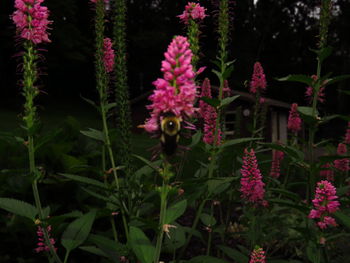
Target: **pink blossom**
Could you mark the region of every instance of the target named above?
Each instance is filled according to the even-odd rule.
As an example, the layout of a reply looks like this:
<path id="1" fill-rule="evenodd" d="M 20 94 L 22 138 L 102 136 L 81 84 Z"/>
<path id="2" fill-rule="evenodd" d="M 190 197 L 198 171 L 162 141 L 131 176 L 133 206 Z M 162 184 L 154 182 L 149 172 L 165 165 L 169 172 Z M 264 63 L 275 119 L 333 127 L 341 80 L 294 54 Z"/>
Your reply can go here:
<path id="1" fill-rule="evenodd" d="M 184 10 L 183 14 L 179 15 L 178 16 L 183 23 L 188 24 L 188 22 L 190 19 L 197 20 L 203 20 L 206 16 L 205 11 L 207 10 L 203 7 L 201 7 L 199 3 L 189 2 L 185 7 L 185 12 Z"/>
<path id="2" fill-rule="evenodd" d="M 207 144 L 212 144 L 214 143 L 216 124 L 217 114 L 216 110 L 212 106 L 201 100 L 200 100 L 199 104 L 200 108 L 200 113 L 202 117 L 204 120 L 204 134 L 203 141 Z M 205 97 L 212 98 L 210 81 L 207 77 L 203 82 L 202 86 L 201 97 Z M 219 145 L 221 141 L 221 131 L 219 127 L 217 132 L 218 132 L 216 144 Z"/>
<path id="3" fill-rule="evenodd" d="M 266 78 L 262 67 L 259 61 L 254 64 L 254 69 L 251 82 L 250 83 L 250 93 L 254 94 L 258 92 L 261 92 L 265 90 L 267 85 L 266 80 Z"/>
<path id="4" fill-rule="evenodd" d="M 114 55 L 114 51 L 112 47 L 112 42 L 110 38 L 104 38 L 104 43 L 103 50 L 104 56 L 103 58 L 104 62 L 104 66 L 107 73 L 108 71 L 108 73 L 113 71 L 115 54 Z"/>
<path id="5" fill-rule="evenodd" d="M 270 176 L 274 178 L 278 178 L 280 175 L 280 164 L 284 157 L 284 152 L 276 150 L 273 150 L 273 154 L 272 163 L 271 167 Z"/>
<path id="6" fill-rule="evenodd" d="M 180 36 L 176 36 L 172 41 L 168 47 L 167 52 L 164 53 L 165 58 L 162 62 L 161 70 L 163 73 L 163 78 L 159 78 L 152 83 L 156 88 L 153 93 L 149 98 L 152 102 L 152 104 L 146 107 L 151 110 L 151 118 L 147 119 L 144 128 L 149 132 L 153 132 L 157 130 L 160 116 L 166 113 L 171 112 L 182 120 L 188 117 L 191 117 L 196 110 L 193 105 L 196 97 L 197 87 L 194 81 L 195 74 L 191 65 L 192 53 L 189 47 L 189 43 L 186 37 Z"/>
<path id="7" fill-rule="evenodd" d="M 265 260 L 265 253 L 263 249 L 258 247 L 256 247 L 252 252 L 250 256 L 250 260 L 249 263 L 263 263 L 267 262 Z"/>
<path id="8" fill-rule="evenodd" d="M 330 226 L 337 226 L 335 219 L 333 217 L 329 216 L 338 210 L 339 210 L 340 203 L 335 199 L 339 198 L 336 195 L 336 189 L 331 183 L 326 180 L 324 180 L 317 183 L 315 198 L 312 201 L 314 208 L 310 212 L 308 217 L 314 219 L 320 219 L 317 223 L 318 227 L 324 229 Z"/>
<path id="9" fill-rule="evenodd" d="M 324 82 L 322 86 L 320 86 L 317 97 L 317 100 L 322 103 L 324 103 L 325 99 L 325 89 L 324 84 L 327 84 Z M 312 104 L 314 93 L 314 88 L 310 86 L 309 85 L 306 89 L 305 94 L 306 97 L 310 104 L 311 102 Z M 314 86 L 318 78 L 316 75 L 312 75 L 311 77 L 313 80 L 313 81 Z"/>
<path id="10" fill-rule="evenodd" d="M 262 180 L 262 176 L 258 166 L 257 160 L 253 148 L 250 152 L 245 148 L 243 160 L 243 165 L 241 171 L 242 176 L 241 181 L 241 186 L 240 190 L 242 194 L 241 196 L 249 202 L 254 203 L 264 204 L 264 192 L 265 194 L 264 185 L 265 185 Z"/>
<path id="11" fill-rule="evenodd" d="M 15 7 L 16 9 L 12 16 L 12 19 L 16 26 L 17 32 L 20 37 L 24 39 L 32 41 L 35 45 L 43 42 L 51 42 L 48 37 L 47 28 L 53 22 L 48 20 L 49 10 L 44 6 L 39 5 L 45 1 L 43 0 L 15 0 Z"/>
<path id="12" fill-rule="evenodd" d="M 344 143 L 348 145 L 350 144 L 350 122 L 348 122 L 348 126 L 346 131 Z"/>
<path id="13" fill-rule="evenodd" d="M 350 170 L 350 169 L 349 165 L 350 161 L 348 158 L 344 158 L 342 159 L 338 159 L 334 161 L 334 167 L 339 170 L 345 172 L 349 170 Z M 345 144 L 341 143 L 338 144 L 337 153 L 339 155 L 345 155 L 347 152 L 347 148 Z"/>
<path id="14" fill-rule="evenodd" d="M 90 0 L 91 2 L 96 4 L 98 0 Z M 109 2 L 109 0 L 104 0 L 105 4 L 108 4 Z"/>
<path id="15" fill-rule="evenodd" d="M 301 120 L 298 112 L 297 111 L 298 105 L 297 103 L 293 103 L 291 107 L 290 113 L 289 114 L 288 123 L 287 125 L 288 129 L 294 133 L 296 133 L 301 130 Z"/>
<path id="16" fill-rule="evenodd" d="M 37 231 L 38 241 L 37 245 L 38 247 L 34 250 L 38 253 L 44 251 L 48 251 L 50 250 L 49 246 L 46 245 L 44 241 L 44 234 L 42 229 L 39 225 Z M 54 238 L 51 238 L 49 239 L 52 246 L 54 247 L 55 243 L 55 242 Z M 51 227 L 52 226 L 48 226 L 47 229 L 47 231 L 50 237 Z M 53 249 L 57 250 L 57 248 L 55 248 Z"/>
<path id="17" fill-rule="evenodd" d="M 325 164 L 320 167 L 323 168 L 320 172 L 320 176 L 325 179 L 329 181 L 334 181 L 334 171 L 330 168 L 332 168 L 332 165 L 329 163 Z"/>

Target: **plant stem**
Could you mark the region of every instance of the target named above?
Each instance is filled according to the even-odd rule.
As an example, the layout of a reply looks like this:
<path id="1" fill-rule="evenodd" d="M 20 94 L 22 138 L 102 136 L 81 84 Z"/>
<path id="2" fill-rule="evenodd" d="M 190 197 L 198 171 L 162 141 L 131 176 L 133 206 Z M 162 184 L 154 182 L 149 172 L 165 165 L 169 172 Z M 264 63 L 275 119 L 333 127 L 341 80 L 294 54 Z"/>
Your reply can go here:
<path id="1" fill-rule="evenodd" d="M 208 238 L 207 251 L 206 255 L 209 256 L 210 254 L 211 245 L 212 239 L 212 229 L 211 227 L 213 226 L 209 225 L 211 226 L 208 226 L 210 230 L 209 231 Z M 211 207 L 211 211 L 210 215 L 212 219 L 213 218 L 214 210 L 213 203 L 212 201 Z"/>

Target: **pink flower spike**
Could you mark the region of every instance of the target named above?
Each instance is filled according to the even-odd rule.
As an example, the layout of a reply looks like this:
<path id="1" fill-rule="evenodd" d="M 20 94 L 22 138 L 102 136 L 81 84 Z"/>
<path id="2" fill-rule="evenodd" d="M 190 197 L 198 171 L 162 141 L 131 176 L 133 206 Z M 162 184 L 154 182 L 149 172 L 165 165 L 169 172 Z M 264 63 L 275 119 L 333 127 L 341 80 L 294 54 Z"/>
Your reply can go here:
<path id="1" fill-rule="evenodd" d="M 185 12 L 184 10 L 183 14 L 179 15 L 178 16 L 183 23 L 188 24 L 188 23 L 190 19 L 195 20 L 202 20 L 207 16 L 205 13 L 206 9 L 203 7 L 201 7 L 199 3 L 189 2 L 185 7 Z"/>
<path id="2" fill-rule="evenodd" d="M 252 252 L 251 254 L 249 263 L 263 263 L 267 262 L 265 260 L 265 253 L 263 249 L 258 247 L 256 247 Z"/>
<path id="3" fill-rule="evenodd" d="M 339 170 L 343 172 L 349 171 L 350 169 L 350 165 L 349 167 L 350 161 L 348 158 L 344 158 L 342 159 L 338 159 L 334 161 L 334 167 Z M 337 154 L 340 155 L 345 155 L 347 152 L 347 148 L 345 144 L 341 143 L 339 143 L 337 150 Z"/>
<path id="4" fill-rule="evenodd" d="M 267 85 L 265 75 L 262 67 L 259 61 L 254 64 L 254 69 L 251 82 L 250 83 L 250 93 L 255 94 L 258 92 L 261 92 L 265 90 Z"/>
<path id="5" fill-rule="evenodd" d="M 47 30 L 49 29 L 48 26 L 53 22 L 48 20 L 49 10 L 44 6 L 39 5 L 45 1 L 43 0 L 15 0 L 15 7 L 16 9 L 12 16 L 12 19 L 16 26 L 17 34 L 23 39 L 28 40 L 35 44 L 39 44 L 43 42 L 51 42 L 48 36 Z"/>
<path id="6" fill-rule="evenodd" d="M 104 56 L 103 58 L 104 62 L 104 66 L 107 73 L 109 73 L 113 71 L 115 54 L 114 55 L 114 51 L 112 47 L 112 42 L 110 38 L 104 38 L 104 43 L 103 50 Z"/>
<path id="7" fill-rule="evenodd" d="M 291 107 L 290 114 L 289 112 L 288 125 L 287 123 L 288 130 L 289 130 L 294 133 L 298 133 L 301 129 L 301 120 L 298 111 L 297 112 L 298 105 L 297 103 L 293 103 Z"/>
<path id="8" fill-rule="evenodd" d="M 339 199 L 336 195 L 336 188 L 329 182 L 324 180 L 317 183 L 315 198 L 312 201 L 314 208 L 310 212 L 308 217 L 314 219 L 320 220 L 316 223 L 319 228 L 324 229 L 330 226 L 337 226 L 335 219 L 330 215 L 339 210 L 340 203 L 335 199 Z"/>
<path id="9" fill-rule="evenodd" d="M 44 251 L 48 251 L 50 250 L 49 246 L 47 246 L 44 242 L 44 237 L 43 239 L 44 234 L 42 229 L 39 225 L 38 227 L 37 232 L 38 237 L 38 241 L 39 241 L 37 244 L 38 247 L 34 250 L 38 253 Z M 54 247 L 55 243 L 55 239 L 52 238 L 49 238 L 49 240 L 51 244 L 54 248 L 56 250 L 58 249 Z M 50 237 L 51 228 L 51 226 L 49 226 L 46 228 L 49 236 Z"/>
<path id="10" fill-rule="evenodd" d="M 241 171 L 242 176 L 241 181 L 241 186 L 240 190 L 242 198 L 251 203 L 258 204 L 263 204 L 265 200 L 264 199 L 264 194 L 265 192 L 264 187 L 265 185 L 262 180 L 262 176 L 258 166 L 257 160 L 253 148 L 250 152 L 246 149 L 244 150 L 243 165 Z"/>

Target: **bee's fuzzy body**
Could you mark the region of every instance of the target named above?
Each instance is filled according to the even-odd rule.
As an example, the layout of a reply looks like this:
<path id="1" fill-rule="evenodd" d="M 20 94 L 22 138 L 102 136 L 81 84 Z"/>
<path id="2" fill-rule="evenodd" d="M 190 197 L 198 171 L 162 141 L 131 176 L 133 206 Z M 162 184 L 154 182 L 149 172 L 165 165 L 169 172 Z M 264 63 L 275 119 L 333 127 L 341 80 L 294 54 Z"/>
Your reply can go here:
<path id="1" fill-rule="evenodd" d="M 175 114 L 171 113 L 167 113 L 162 116 L 160 122 L 161 134 L 160 139 L 163 151 L 166 155 L 173 155 L 176 151 L 178 143 L 180 136 L 181 124 L 181 120 Z"/>

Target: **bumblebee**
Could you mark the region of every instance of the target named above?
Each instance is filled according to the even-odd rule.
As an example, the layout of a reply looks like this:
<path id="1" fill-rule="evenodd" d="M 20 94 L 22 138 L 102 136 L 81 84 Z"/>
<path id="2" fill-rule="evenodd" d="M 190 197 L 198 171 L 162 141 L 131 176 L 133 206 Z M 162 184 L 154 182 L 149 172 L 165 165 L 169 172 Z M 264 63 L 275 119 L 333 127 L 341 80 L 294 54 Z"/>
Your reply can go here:
<path id="1" fill-rule="evenodd" d="M 181 119 L 174 114 L 170 112 L 166 112 L 168 113 L 163 114 L 161 118 L 160 119 L 160 126 L 161 134 L 160 139 L 162 147 L 163 152 L 168 156 L 174 154 L 177 148 L 179 139 L 180 137 L 181 123 Z"/>

